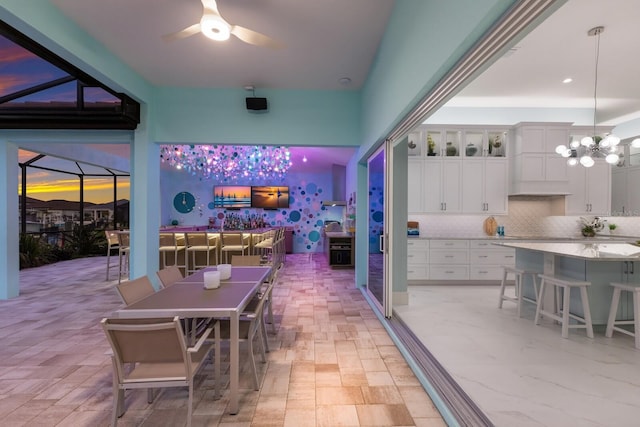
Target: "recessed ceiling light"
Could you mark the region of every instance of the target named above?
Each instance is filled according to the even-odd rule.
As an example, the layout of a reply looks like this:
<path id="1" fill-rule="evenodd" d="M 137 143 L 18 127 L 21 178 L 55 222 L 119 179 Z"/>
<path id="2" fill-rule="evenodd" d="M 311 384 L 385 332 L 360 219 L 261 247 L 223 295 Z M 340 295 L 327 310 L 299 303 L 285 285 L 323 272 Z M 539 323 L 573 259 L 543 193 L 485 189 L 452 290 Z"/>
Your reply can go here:
<path id="1" fill-rule="evenodd" d="M 569 77 L 567 78 L 565 78 L 562 82 L 565 84 L 570 83 L 574 80 L 573 79 Z"/>
<path id="2" fill-rule="evenodd" d="M 302 161 L 306 163 L 308 159 L 306 158 L 306 154 L 305 157 L 304 155 Z"/>
<path id="3" fill-rule="evenodd" d="M 340 78 L 338 81 L 340 84 L 345 86 L 351 84 L 352 80 L 351 79 L 347 77 L 342 77 L 344 78 Z"/>

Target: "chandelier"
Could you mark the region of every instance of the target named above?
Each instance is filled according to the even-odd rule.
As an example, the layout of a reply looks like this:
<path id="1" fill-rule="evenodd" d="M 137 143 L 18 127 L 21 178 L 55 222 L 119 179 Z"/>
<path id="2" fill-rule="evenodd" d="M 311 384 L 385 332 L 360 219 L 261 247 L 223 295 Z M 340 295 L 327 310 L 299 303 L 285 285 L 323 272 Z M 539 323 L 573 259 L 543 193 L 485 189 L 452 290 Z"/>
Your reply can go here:
<path id="1" fill-rule="evenodd" d="M 245 178 L 270 180 L 283 179 L 292 165 L 290 153 L 286 147 L 264 146 L 198 145 L 162 145 L 160 152 L 161 161 L 166 162 L 177 169 L 186 171 L 194 176 L 198 176 L 202 179 L 215 179 L 222 182 L 233 182 Z"/>
<path id="2" fill-rule="evenodd" d="M 589 30 L 587 35 L 596 37 L 595 70 L 594 89 L 593 132 L 592 136 L 587 136 L 579 140 L 575 139 L 570 142 L 569 146 L 563 145 L 557 146 L 555 152 L 566 158 L 568 166 L 574 166 L 579 163 L 583 166 L 589 168 L 595 164 L 595 158 L 604 158 L 607 163 L 612 164 L 616 164 L 620 161 L 620 156 L 618 152 L 618 146 L 620 142 L 620 138 L 611 134 L 607 135 L 603 138 L 596 135 L 597 90 L 600 36 L 604 29 L 602 25 Z"/>

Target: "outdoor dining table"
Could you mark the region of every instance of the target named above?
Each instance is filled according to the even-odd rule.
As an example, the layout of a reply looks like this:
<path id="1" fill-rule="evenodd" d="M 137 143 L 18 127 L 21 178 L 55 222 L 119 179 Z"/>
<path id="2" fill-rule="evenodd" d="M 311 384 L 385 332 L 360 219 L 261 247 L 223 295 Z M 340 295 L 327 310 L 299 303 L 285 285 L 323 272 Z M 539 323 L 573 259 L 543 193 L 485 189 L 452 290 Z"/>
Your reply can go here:
<path id="1" fill-rule="evenodd" d="M 231 270 L 231 278 L 220 281 L 220 287 L 215 289 L 204 289 L 204 271 L 215 271 L 217 267 L 210 267 L 200 270 L 171 286 L 164 288 L 145 298 L 117 311 L 115 315 L 121 318 L 148 318 L 177 316 L 188 319 L 203 318 L 230 318 L 230 397 L 229 410 L 232 415 L 238 413 L 239 367 L 239 317 L 270 272 L 271 267 L 255 266 L 246 266 L 238 267 L 234 266 Z"/>

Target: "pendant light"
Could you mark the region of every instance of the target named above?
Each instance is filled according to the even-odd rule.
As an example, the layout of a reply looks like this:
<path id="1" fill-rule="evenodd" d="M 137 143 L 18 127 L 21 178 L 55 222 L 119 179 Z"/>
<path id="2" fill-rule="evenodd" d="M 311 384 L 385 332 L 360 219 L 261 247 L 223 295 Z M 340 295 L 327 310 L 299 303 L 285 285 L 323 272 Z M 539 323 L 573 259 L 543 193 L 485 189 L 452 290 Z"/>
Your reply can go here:
<path id="1" fill-rule="evenodd" d="M 604 30 L 604 26 L 598 26 L 589 30 L 587 35 L 596 37 L 595 64 L 594 93 L 593 94 L 594 99 L 593 120 L 593 131 L 591 136 L 587 136 L 579 140 L 574 140 L 570 142 L 569 146 L 563 145 L 557 146 L 555 151 L 562 156 L 567 158 L 567 165 L 574 166 L 578 164 L 588 168 L 595 164 L 595 158 L 604 158 L 607 163 L 611 164 L 615 164 L 619 162 L 620 158 L 618 151 L 618 146 L 620 142 L 620 138 L 612 134 L 607 135 L 603 138 L 596 134 L 597 93 L 599 56 L 600 35 Z"/>

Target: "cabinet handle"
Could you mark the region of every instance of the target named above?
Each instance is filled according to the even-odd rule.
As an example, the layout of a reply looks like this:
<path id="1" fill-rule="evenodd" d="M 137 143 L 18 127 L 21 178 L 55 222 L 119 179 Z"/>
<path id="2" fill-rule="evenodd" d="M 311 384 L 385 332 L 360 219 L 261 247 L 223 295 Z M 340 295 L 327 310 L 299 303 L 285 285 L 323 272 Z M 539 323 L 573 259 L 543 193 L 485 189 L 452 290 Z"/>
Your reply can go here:
<path id="1" fill-rule="evenodd" d="M 444 210 L 446 211 L 447 210 L 446 203 L 445 201 L 444 206 Z"/>
<path id="2" fill-rule="evenodd" d="M 454 271 L 445 271 L 446 274 L 454 274 Z"/>
<path id="3" fill-rule="evenodd" d="M 505 258 L 515 258 L 515 256 L 513 255 L 505 255 Z"/>
<path id="4" fill-rule="evenodd" d="M 452 258 L 455 256 L 451 255 L 445 255 L 445 258 Z"/>
<path id="5" fill-rule="evenodd" d="M 488 258 L 488 256 L 486 255 L 480 255 L 479 258 Z"/>
<path id="6" fill-rule="evenodd" d="M 488 274 L 488 271 L 478 271 L 478 274 Z"/>
<path id="7" fill-rule="evenodd" d="M 630 273 L 628 274 L 634 274 L 634 263 L 635 262 L 629 261 L 630 267 Z"/>

